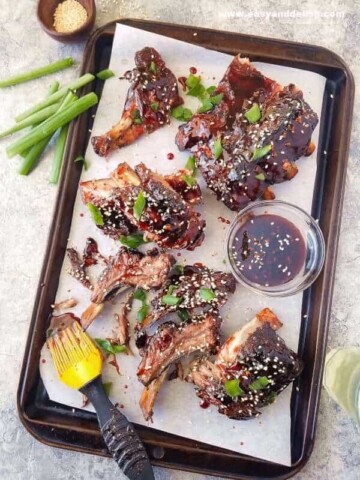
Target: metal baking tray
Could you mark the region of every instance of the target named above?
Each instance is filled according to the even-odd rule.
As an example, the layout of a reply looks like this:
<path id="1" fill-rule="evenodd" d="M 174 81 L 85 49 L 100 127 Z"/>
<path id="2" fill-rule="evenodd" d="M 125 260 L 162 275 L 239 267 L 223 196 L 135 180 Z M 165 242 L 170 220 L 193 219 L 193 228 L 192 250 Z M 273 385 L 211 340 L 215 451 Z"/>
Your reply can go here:
<path id="1" fill-rule="evenodd" d="M 327 252 L 324 269 L 315 283 L 304 293 L 302 322 L 298 352 L 305 364 L 305 369 L 293 390 L 291 402 L 291 452 L 292 464 L 288 467 L 233 452 L 142 426 L 138 426 L 138 431 L 145 444 L 153 464 L 178 469 L 200 472 L 233 479 L 285 479 L 299 471 L 309 459 L 314 442 L 324 360 L 330 314 L 350 136 L 354 94 L 354 83 L 352 75 L 343 60 L 331 51 L 321 47 L 221 31 L 148 21 L 125 19 L 117 22 L 233 55 L 240 52 L 251 60 L 289 66 L 316 72 L 326 77 L 326 82 L 317 158 L 318 166 L 312 214 L 318 219 L 326 240 Z M 20 418 L 26 429 L 41 442 L 57 447 L 105 456 L 109 455 L 101 436 L 95 414 L 72 408 L 50 401 L 39 374 L 39 359 L 64 257 L 81 167 L 72 160 L 85 152 L 96 106 L 75 121 L 69 135 L 57 201 L 38 289 L 25 352 L 18 392 L 18 410 Z M 93 33 L 85 49 L 81 73 L 99 71 L 108 67 L 116 22 L 111 22 Z M 96 92 L 101 96 L 101 81 L 95 84 Z M 89 86 L 84 88 L 84 94 L 90 90 Z"/>

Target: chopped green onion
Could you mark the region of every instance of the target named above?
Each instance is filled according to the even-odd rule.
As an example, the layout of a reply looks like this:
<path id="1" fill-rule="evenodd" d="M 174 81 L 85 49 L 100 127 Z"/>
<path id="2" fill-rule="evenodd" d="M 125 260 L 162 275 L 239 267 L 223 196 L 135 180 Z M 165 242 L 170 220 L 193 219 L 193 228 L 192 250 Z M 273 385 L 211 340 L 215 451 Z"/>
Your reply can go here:
<path id="1" fill-rule="evenodd" d="M 177 275 L 182 275 L 184 271 L 184 266 L 179 264 L 176 264 L 173 269 L 174 274 Z"/>
<path id="2" fill-rule="evenodd" d="M 179 297 L 171 295 L 164 295 L 162 298 L 162 303 L 166 305 L 174 306 L 179 304 L 182 300 L 182 297 Z"/>
<path id="3" fill-rule="evenodd" d="M 138 124 L 142 124 L 143 122 L 143 118 L 142 118 L 139 110 L 137 109 L 136 109 L 132 112 L 131 116 L 133 121 L 133 123 Z"/>
<path id="4" fill-rule="evenodd" d="M 199 113 L 203 113 L 209 111 L 213 109 L 213 105 L 210 99 L 205 99 L 202 101 L 202 105 L 198 108 L 197 112 Z"/>
<path id="5" fill-rule="evenodd" d="M 255 178 L 261 181 L 264 181 L 266 177 L 265 177 L 264 173 L 260 173 L 256 175 Z"/>
<path id="6" fill-rule="evenodd" d="M 116 75 L 114 73 L 112 70 L 108 69 L 104 69 L 96 74 L 96 77 L 101 80 L 105 80 L 104 81 Z"/>
<path id="7" fill-rule="evenodd" d="M 153 111 L 157 111 L 159 107 L 159 102 L 155 101 L 150 104 L 150 107 Z"/>
<path id="8" fill-rule="evenodd" d="M 50 135 L 32 146 L 28 149 L 26 149 L 26 154 L 25 154 L 20 167 L 19 172 L 22 175 L 27 175 L 36 165 L 49 142 L 50 142 L 52 135 Z M 65 109 L 69 104 L 73 102 L 76 97 L 76 95 L 69 91 L 58 108 L 58 111 Z"/>
<path id="9" fill-rule="evenodd" d="M 85 171 L 87 171 L 89 167 L 88 161 L 81 155 L 79 155 L 74 161 L 75 163 L 80 162 L 82 163 Z"/>
<path id="10" fill-rule="evenodd" d="M 168 287 L 167 294 L 172 295 L 175 290 L 176 290 L 177 286 L 175 285 L 171 285 Z"/>
<path id="11" fill-rule="evenodd" d="M 190 316 L 187 310 L 185 309 L 181 309 L 177 311 L 177 314 L 182 321 L 186 321 L 189 320 Z"/>
<path id="12" fill-rule="evenodd" d="M 141 308 L 138 310 L 137 315 L 137 321 L 142 323 L 147 316 L 149 311 L 149 306 L 147 303 L 147 296 L 145 291 L 141 288 L 137 288 L 134 293 L 132 298 L 138 300 L 143 303 L 142 304 Z"/>
<path id="13" fill-rule="evenodd" d="M 16 123 L 26 118 L 30 115 L 44 108 L 57 102 L 63 98 L 67 94 L 69 90 L 76 90 L 84 86 L 94 80 L 94 75 L 87 73 L 81 77 L 71 82 L 66 86 L 62 88 L 45 99 L 16 117 L 15 116 Z"/>
<path id="14" fill-rule="evenodd" d="M 216 86 L 211 86 L 206 89 L 207 93 L 211 95 L 216 89 Z"/>
<path id="15" fill-rule="evenodd" d="M 270 382 L 270 381 L 267 377 L 263 376 L 261 377 L 259 377 L 249 385 L 249 389 L 252 391 L 256 390 L 260 390 L 266 387 Z"/>
<path id="16" fill-rule="evenodd" d="M 135 233 L 137 234 L 127 235 L 129 236 L 121 235 L 119 239 L 119 240 L 121 244 L 131 249 L 136 249 L 141 245 L 148 242 L 144 240 L 143 234 L 139 233 Z"/>
<path id="17" fill-rule="evenodd" d="M 218 105 L 222 100 L 224 95 L 225 94 L 221 93 L 210 97 L 210 100 L 213 105 Z"/>
<path id="18" fill-rule="evenodd" d="M 196 170 L 196 161 L 194 156 L 193 155 L 189 156 L 189 157 L 185 166 L 186 169 L 191 171 L 194 174 Z"/>
<path id="19" fill-rule="evenodd" d="M 277 397 L 277 394 L 273 391 L 271 391 L 267 397 L 266 399 L 266 403 L 269 404 L 275 403 L 274 402 Z"/>
<path id="20" fill-rule="evenodd" d="M 48 97 L 57 91 L 58 91 L 60 85 L 58 81 L 56 80 L 54 80 L 50 85 L 48 92 Z"/>
<path id="21" fill-rule="evenodd" d="M 200 99 L 202 99 L 204 96 L 206 92 L 206 90 L 204 86 L 200 83 L 199 84 L 189 90 L 188 89 L 187 95 L 199 98 Z"/>
<path id="22" fill-rule="evenodd" d="M 81 97 L 61 111 L 56 113 L 34 129 L 25 136 L 21 138 L 9 146 L 6 150 L 7 153 L 10 158 L 22 152 L 43 139 L 53 134 L 58 129 L 65 125 L 98 102 L 98 99 L 95 93 L 90 93 L 82 97 Z"/>
<path id="23" fill-rule="evenodd" d="M 146 198 L 143 191 L 141 190 L 138 195 L 135 201 L 133 209 L 133 214 L 136 220 L 140 220 L 141 217 L 147 202 Z"/>
<path id="24" fill-rule="evenodd" d="M 69 124 L 62 126 L 59 135 L 56 141 L 54 157 L 53 160 L 50 173 L 49 183 L 53 184 L 57 184 L 59 179 L 65 148 L 69 128 Z"/>
<path id="25" fill-rule="evenodd" d="M 49 142 L 50 138 L 49 137 L 42 140 L 29 149 L 23 159 L 20 166 L 19 171 L 19 175 L 28 175 L 30 172 L 36 165 L 41 156 Z"/>
<path id="26" fill-rule="evenodd" d="M 202 299 L 206 301 L 210 301 L 214 299 L 216 296 L 215 292 L 211 289 L 202 287 L 199 292 Z"/>
<path id="27" fill-rule="evenodd" d="M 29 81 L 46 75 L 54 73 L 69 67 L 74 64 L 74 58 L 69 57 L 53 63 L 30 71 L 22 74 L 16 75 L 7 79 L 0 80 L 0 88 L 8 87 Z"/>
<path id="28" fill-rule="evenodd" d="M 67 137 L 68 134 L 69 124 L 63 126 L 60 130 L 59 136 L 56 141 L 55 150 L 54 156 L 51 168 L 49 182 L 53 184 L 57 184 L 59 179 L 63 158 Z M 65 97 L 63 102 L 61 106 L 62 110 L 67 105 L 73 103 L 77 97 L 72 92 L 68 92 L 67 96 Z"/>
<path id="29" fill-rule="evenodd" d="M 157 70 L 156 65 L 154 61 L 151 61 L 149 68 L 150 71 L 154 74 L 158 73 L 157 72 Z"/>
<path id="30" fill-rule="evenodd" d="M 87 206 L 89 210 L 93 220 L 97 226 L 101 226 L 104 225 L 104 220 L 101 212 L 96 206 L 91 203 L 88 203 Z"/>
<path id="31" fill-rule="evenodd" d="M 270 152 L 272 148 L 271 143 L 260 148 L 256 148 L 254 151 L 253 155 L 252 160 L 253 161 L 257 160 L 263 157 Z"/>
<path id="32" fill-rule="evenodd" d="M 29 116 L 25 119 L 17 123 L 8 129 L 0 133 L 0 138 L 2 138 L 12 134 L 25 128 L 31 126 L 38 124 L 42 122 L 58 111 L 59 107 L 59 103 L 56 103 L 45 108 Z"/>
<path id="33" fill-rule="evenodd" d="M 187 85 L 188 89 L 192 89 L 199 85 L 201 81 L 201 80 L 200 76 L 196 76 L 192 74 L 191 74 L 187 77 L 186 82 L 186 87 Z"/>
<path id="34" fill-rule="evenodd" d="M 186 121 L 185 122 L 191 119 L 193 114 L 190 109 L 184 107 L 180 105 L 181 106 L 176 107 L 171 110 L 171 115 L 178 120 L 182 121 Z"/>
<path id="35" fill-rule="evenodd" d="M 112 382 L 105 382 L 107 383 L 103 383 L 103 387 L 105 392 L 108 397 L 109 395 L 111 390 L 112 384 Z"/>
<path id="36" fill-rule="evenodd" d="M 197 183 L 197 180 L 192 175 L 188 175 L 184 174 L 182 177 L 182 178 L 185 182 L 189 188 L 190 188 L 194 187 Z"/>
<path id="37" fill-rule="evenodd" d="M 261 119 L 261 111 L 259 105 L 256 103 L 254 103 L 250 109 L 244 114 L 245 118 L 251 123 L 255 123 L 259 120 Z"/>
<path id="38" fill-rule="evenodd" d="M 133 294 L 133 299 L 134 299 L 138 300 L 142 302 L 145 302 L 147 298 L 146 292 L 141 288 L 137 288 Z"/>
<path id="39" fill-rule="evenodd" d="M 223 151 L 222 143 L 221 142 L 221 138 L 218 138 L 214 143 L 213 150 L 215 158 L 216 159 L 218 159 L 221 155 Z"/>
<path id="40" fill-rule="evenodd" d="M 128 348 L 124 345 L 119 344 L 110 342 L 109 340 L 99 339 L 101 338 L 95 338 L 95 341 L 100 348 L 104 351 L 108 353 L 114 354 L 126 352 Z"/>
<path id="41" fill-rule="evenodd" d="M 239 379 L 232 379 L 234 380 L 229 380 L 224 383 L 224 389 L 227 395 L 231 397 L 236 397 L 241 396 L 245 393 L 243 389 L 240 387 L 239 383 Z"/>
<path id="42" fill-rule="evenodd" d="M 137 321 L 141 323 L 141 321 L 142 323 L 147 316 L 149 311 L 149 305 L 145 304 L 143 304 L 141 308 L 138 310 L 137 315 Z"/>

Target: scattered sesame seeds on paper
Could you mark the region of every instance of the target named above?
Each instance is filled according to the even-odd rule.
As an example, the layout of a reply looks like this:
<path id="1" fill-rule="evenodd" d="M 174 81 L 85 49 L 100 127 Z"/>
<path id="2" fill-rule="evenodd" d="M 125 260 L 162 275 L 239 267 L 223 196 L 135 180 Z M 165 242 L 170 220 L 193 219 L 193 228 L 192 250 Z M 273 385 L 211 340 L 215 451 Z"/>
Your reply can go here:
<path id="1" fill-rule="evenodd" d="M 286 465 L 291 465 L 290 444 L 290 405 L 291 387 L 287 388 L 272 405 L 263 409 L 263 413 L 259 418 L 245 422 L 231 420 L 217 412 L 214 407 L 201 409 L 193 386 L 178 379 L 165 383 L 156 402 L 152 427 L 209 444 Z M 115 77 L 106 80 L 91 134 L 101 135 L 119 120 L 129 85 L 127 81 L 118 79 L 125 71 L 134 67 L 134 53 L 147 45 L 156 48 L 176 77 L 188 76 L 190 66 L 196 66 L 205 86 L 216 85 L 233 57 L 127 26 L 117 25 L 109 68 L 115 72 Z M 161 173 L 168 174 L 185 165 L 189 152 L 179 152 L 174 142 L 179 122 L 173 118 L 171 125 L 160 129 L 148 136 L 142 137 L 134 144 L 112 153 L 106 160 L 97 156 L 89 143 L 86 156 L 90 168 L 82 173 L 81 181 L 107 177 L 118 163 L 126 161 L 132 166 L 140 162 Z M 286 298 L 267 298 L 250 292 L 238 285 L 236 293 L 221 310 L 223 319 L 222 334 L 223 339 L 241 327 L 263 308 L 271 307 L 285 325 L 278 331 L 290 348 L 297 350 L 301 320 L 302 294 Z M 235 215 L 214 197 L 200 179 L 205 204 L 199 208 L 207 222 L 205 242 L 193 252 L 181 251 L 181 256 L 176 257 L 180 264 L 185 260 L 189 263 L 201 262 L 210 267 L 222 270 L 230 269 L 224 262 L 224 241 L 228 227 L 219 217 L 231 220 Z M 106 363 L 103 370 L 103 382 L 112 382 L 111 400 L 123 406 L 122 410 L 132 422 L 148 425 L 143 418 L 138 403 L 143 386 L 137 380 L 136 372 L 140 359 L 132 339 L 131 348 L 135 355 L 118 354 L 121 376 L 117 374 L 114 367 Z M 320 117 L 325 83 L 324 78 L 314 73 L 286 67 L 255 62 L 255 66 L 266 75 L 283 84 L 295 83 L 304 93 L 305 99 Z M 293 203 L 310 213 L 316 172 L 316 152 L 309 157 L 303 157 L 298 162 L 299 172 L 295 179 L 273 187 L 277 198 Z M 96 227 L 78 193 L 75 204 L 68 246 L 82 251 L 87 237 L 95 238 L 103 255 L 115 254 L 120 244 L 103 235 Z M 58 381 L 47 349 L 43 347 L 40 364 L 41 375 L 51 400 L 82 409 L 82 395 L 64 386 Z M 80 317 L 89 303 L 90 293 L 68 274 L 69 264 L 65 258 L 55 303 L 71 296 L 79 302 L 71 311 Z M 110 336 L 116 324 L 114 316 L 124 298 L 120 296 L 109 303 L 88 330 L 90 336 L 103 338 Z M 198 104 L 195 98 L 186 97 L 186 106 L 195 109 Z M 318 126 L 312 140 L 318 145 Z M 174 152 L 174 160 L 166 159 L 169 152 Z M 133 312 L 130 320 L 136 321 Z"/>

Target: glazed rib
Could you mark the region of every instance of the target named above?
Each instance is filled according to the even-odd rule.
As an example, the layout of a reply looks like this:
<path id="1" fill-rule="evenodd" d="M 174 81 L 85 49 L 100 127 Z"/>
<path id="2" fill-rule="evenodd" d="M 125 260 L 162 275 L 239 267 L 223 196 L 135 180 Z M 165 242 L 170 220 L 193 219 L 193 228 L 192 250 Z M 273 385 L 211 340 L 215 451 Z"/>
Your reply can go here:
<path id="1" fill-rule="evenodd" d="M 236 282 L 232 274 L 219 271 L 215 271 L 204 266 L 196 265 L 186 265 L 181 273 L 175 273 L 168 279 L 156 296 L 152 301 L 152 310 L 142 323 L 138 328 L 144 328 L 159 320 L 170 313 L 181 310 L 185 310 L 190 313 L 200 308 L 215 312 L 228 301 L 229 295 L 234 293 L 236 288 Z M 171 296 L 181 299 L 176 305 L 164 304 L 163 298 L 171 291 Z M 207 298 L 209 293 L 213 298 Z"/>
<path id="2" fill-rule="evenodd" d="M 104 232 L 114 238 L 118 238 L 121 234 L 126 235 L 136 230 L 144 231 L 146 240 L 156 242 L 161 248 L 169 248 L 193 250 L 202 243 L 204 236 L 205 223 L 193 209 L 192 204 L 199 203 L 201 196 L 201 191 L 197 183 L 189 186 L 184 179 L 192 173 L 187 170 L 182 170 L 172 175 L 165 177 L 154 172 L 141 163 L 133 169 L 126 163 L 121 163 L 113 173 L 111 178 L 84 182 L 80 184 L 83 202 L 92 204 L 99 208 L 105 223 L 100 226 Z M 134 206 L 139 195 L 143 195 L 145 199 L 145 205 L 139 218 L 134 211 Z"/>
<path id="3" fill-rule="evenodd" d="M 268 194 L 267 188 L 270 185 L 292 179 L 298 171 L 295 161 L 302 156 L 311 154 L 314 148 L 310 138 L 318 122 L 318 117 L 304 100 L 302 92 L 294 85 L 283 86 L 261 74 L 247 59 L 242 59 L 238 54 L 231 63 L 224 77 L 215 91 L 216 94 L 223 93 L 223 99 L 211 112 L 194 115 L 190 121 L 179 127 L 176 142 L 180 150 L 192 148 L 199 168 L 208 186 L 230 210 L 241 211 L 248 203 Z M 249 121 L 248 111 L 256 106 L 259 110 L 259 118 Z M 215 146 L 221 144 L 222 154 L 215 154 Z"/>
<path id="4" fill-rule="evenodd" d="M 170 122 L 170 110 L 184 102 L 179 95 L 176 77 L 166 66 L 159 53 L 154 48 L 146 47 L 135 53 L 135 68 L 125 73 L 124 78 L 128 80 L 130 84 L 122 116 L 119 122 L 104 135 L 93 137 L 92 142 L 94 150 L 99 156 L 105 156 L 113 150 L 130 144 L 146 133 L 151 133 Z"/>
<path id="5" fill-rule="evenodd" d="M 218 333 L 219 319 L 215 316 L 209 313 L 205 313 L 204 315 L 193 317 L 190 321 L 181 323 L 179 326 L 172 322 L 164 323 L 159 327 L 154 335 L 148 338 L 143 353 L 143 357 L 138 369 L 138 378 L 146 387 L 163 372 L 168 366 L 181 358 L 197 351 L 201 352 L 205 351 L 209 353 L 214 352 L 218 344 Z"/>
<path id="6" fill-rule="evenodd" d="M 197 359 L 191 365 L 191 371 L 185 380 L 195 384 L 197 388 L 197 395 L 207 403 L 215 405 L 220 413 L 234 419 L 244 420 L 261 415 L 259 409 L 273 402 L 278 395 L 302 372 L 303 364 L 296 354 L 286 346 L 285 341 L 274 332 L 282 325 L 270 309 L 264 309 L 250 322 L 228 339 L 220 349 L 214 362 L 206 358 Z M 230 395 L 224 386 L 230 381 L 235 381 L 241 390 L 236 394 Z"/>

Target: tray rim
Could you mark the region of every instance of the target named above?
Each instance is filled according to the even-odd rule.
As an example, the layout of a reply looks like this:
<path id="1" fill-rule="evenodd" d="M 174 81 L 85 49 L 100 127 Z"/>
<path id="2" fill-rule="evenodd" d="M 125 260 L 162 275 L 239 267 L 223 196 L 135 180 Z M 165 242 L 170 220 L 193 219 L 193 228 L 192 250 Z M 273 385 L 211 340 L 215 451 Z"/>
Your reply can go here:
<path id="1" fill-rule="evenodd" d="M 315 50 L 329 57 L 330 62 L 323 62 L 299 57 L 294 61 L 338 69 L 345 75 L 347 90 L 345 97 L 343 118 L 347 113 L 348 127 L 340 142 L 345 147 L 341 154 L 342 158 L 343 172 L 337 193 L 338 207 L 337 212 L 331 212 L 331 221 L 335 222 L 335 227 L 329 234 L 331 242 L 333 260 L 325 262 L 323 273 L 329 280 L 327 292 L 322 294 L 321 298 L 325 308 L 322 315 L 324 323 L 322 341 L 317 343 L 323 352 L 326 347 L 335 272 L 345 186 L 345 179 L 347 167 L 351 133 L 351 127 L 355 88 L 353 75 L 344 61 L 340 56 L 325 47 L 284 40 L 211 29 L 200 27 L 183 25 L 147 20 L 125 18 L 111 21 L 94 31 L 85 46 L 81 68 L 82 73 L 86 71 L 87 57 L 101 35 L 114 35 L 107 30 L 115 28 L 116 22 L 142 29 L 144 25 L 156 25 L 181 29 L 185 29 L 214 34 L 218 33 L 239 39 L 253 40 L 262 43 L 278 47 L 285 46 L 297 49 L 302 48 L 310 53 Z M 62 172 L 51 225 L 50 229 L 33 310 L 29 328 L 21 370 L 17 395 L 17 405 L 19 417 L 26 430 L 38 440 L 46 445 L 87 453 L 108 456 L 106 452 L 93 448 L 69 445 L 45 438 L 36 424 L 25 412 L 23 400 L 27 377 L 27 363 L 32 351 L 34 340 L 35 327 L 37 322 L 37 309 L 42 293 L 43 286 L 42 281 L 46 273 L 54 235 L 58 227 L 56 220 L 58 216 L 58 208 L 63 197 L 61 188 L 63 184 L 70 166 L 68 141 L 64 165 Z M 313 450 L 321 388 L 317 386 L 314 409 L 314 417 L 310 441 L 300 460 L 289 467 L 289 472 L 272 478 L 284 479 L 294 475 L 306 464 Z M 214 470 L 170 463 L 152 458 L 153 464 L 171 468 L 208 474 L 215 474 Z M 313 379 L 316 375 L 319 384 L 322 376 L 324 360 L 324 354 L 319 361 L 315 362 Z M 266 53 L 267 59 L 280 61 L 282 57 Z M 272 464 L 264 460 L 253 457 L 247 457 L 255 461 Z M 225 478 L 234 478 L 231 473 L 227 474 L 220 474 Z M 206 48 L 219 50 L 209 44 Z M 75 121 L 74 132 L 79 122 Z"/>

